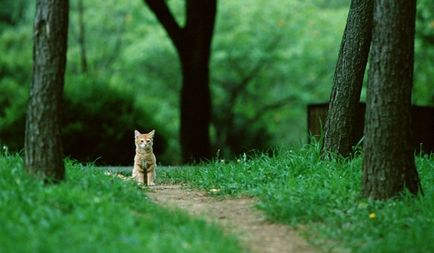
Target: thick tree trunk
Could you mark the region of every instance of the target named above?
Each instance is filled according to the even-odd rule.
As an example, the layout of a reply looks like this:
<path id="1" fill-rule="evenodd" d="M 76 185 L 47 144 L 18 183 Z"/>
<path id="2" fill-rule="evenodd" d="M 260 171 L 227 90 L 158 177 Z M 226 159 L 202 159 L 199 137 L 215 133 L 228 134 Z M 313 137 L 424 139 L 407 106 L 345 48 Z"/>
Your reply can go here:
<path id="1" fill-rule="evenodd" d="M 186 6 L 186 24 L 184 30 L 184 36 L 177 45 L 178 53 L 181 61 L 183 78 L 181 94 L 181 121 L 180 138 L 182 150 L 182 157 L 184 162 L 196 162 L 210 157 L 210 144 L 209 129 L 211 118 L 211 97 L 209 85 L 209 63 L 211 51 L 212 35 L 213 35 L 216 11 L 216 0 L 188 0 Z"/>
<path id="2" fill-rule="evenodd" d="M 211 116 L 211 98 L 209 86 L 209 76 L 208 63 L 209 54 L 203 53 L 195 57 L 190 57 L 182 58 L 182 70 L 183 80 L 181 92 L 181 121 L 180 138 L 182 149 L 183 162 L 193 162 L 202 159 L 209 158 L 210 154 L 209 127 Z"/>
<path id="3" fill-rule="evenodd" d="M 361 89 L 371 41 L 372 25 L 373 0 L 352 0 L 347 22 L 342 40 L 334 77 L 327 120 L 325 124 L 325 129 L 323 145 L 322 149 L 323 153 L 335 152 L 347 157 L 352 152 L 352 144 L 356 142 L 355 138 L 355 117 L 358 112 Z"/>
<path id="4" fill-rule="evenodd" d="M 421 188 L 415 164 L 411 143 L 410 112 L 414 54 L 414 39 L 416 0 L 377 0 L 374 6 L 374 22 L 367 96 L 367 106 L 365 130 L 363 169 L 363 195 L 375 199 L 386 199 L 396 196 L 406 188 L 413 194 L 417 194 Z"/>
<path id="5" fill-rule="evenodd" d="M 217 0 L 186 0 L 186 23 L 184 27 L 180 27 L 174 18 L 168 7 L 164 1 L 156 0 L 144 0 L 156 16 L 165 29 L 177 50 L 179 58 L 181 62 L 183 79 L 181 91 L 181 120 L 180 137 L 182 153 L 182 158 L 184 162 L 193 162 L 202 160 L 210 157 L 210 150 L 209 129 L 211 118 L 211 98 L 209 84 L 209 64 L 211 49 L 211 45 L 214 28 L 217 4 Z"/>
<path id="6" fill-rule="evenodd" d="M 32 83 L 26 121 L 25 144 L 25 164 L 26 170 L 32 174 L 35 174 L 47 180 L 59 181 L 64 179 L 64 168 L 61 137 L 61 116 L 62 98 L 64 83 L 64 76 L 66 61 L 67 35 L 68 21 L 68 0 L 36 0 L 36 11 L 34 23 L 33 70 Z"/>

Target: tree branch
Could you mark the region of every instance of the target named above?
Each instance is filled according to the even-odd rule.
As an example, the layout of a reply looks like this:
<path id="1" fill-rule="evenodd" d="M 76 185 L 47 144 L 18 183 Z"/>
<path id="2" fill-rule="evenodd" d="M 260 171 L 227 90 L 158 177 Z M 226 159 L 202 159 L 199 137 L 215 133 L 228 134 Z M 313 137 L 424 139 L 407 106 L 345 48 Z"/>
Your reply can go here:
<path id="1" fill-rule="evenodd" d="M 272 102 L 263 106 L 259 109 L 257 111 L 254 116 L 250 119 L 249 120 L 250 124 L 253 124 L 266 114 L 274 110 L 276 110 L 289 105 L 291 103 L 296 103 L 300 102 L 298 97 L 294 94 L 290 94 L 285 97 Z M 306 87 L 310 87 L 312 85 L 317 83 L 319 79 L 323 77 L 327 72 L 328 71 L 324 70 L 318 74 L 313 80 L 309 81 L 306 85 Z"/>
<path id="2" fill-rule="evenodd" d="M 239 82 L 240 86 L 251 81 L 250 80 L 256 78 L 262 70 L 264 68 L 273 60 L 270 56 L 274 51 L 278 48 L 282 38 L 281 34 L 276 35 L 264 49 L 267 53 L 259 59 L 250 71 L 246 74 L 245 68 L 241 67 L 238 63 L 238 59 L 232 56 L 229 51 L 228 63 L 237 73 L 241 78 L 242 81 Z"/>
<path id="3" fill-rule="evenodd" d="M 181 45 L 181 39 L 182 29 L 176 21 L 173 15 L 164 0 L 143 0 L 149 7 L 154 14 L 162 25 L 170 38 L 177 49 L 179 49 Z"/>
<path id="4" fill-rule="evenodd" d="M 282 37 L 281 35 L 277 35 L 272 39 L 270 43 L 266 46 L 264 51 L 269 52 L 258 59 L 254 66 L 248 71 L 246 71 L 239 65 L 237 60 L 229 53 L 228 62 L 232 69 L 234 69 L 240 78 L 240 81 L 236 82 L 236 84 L 232 91 L 230 103 L 235 104 L 235 101 L 238 99 L 239 95 L 245 91 L 252 80 L 259 76 L 263 69 L 264 69 L 273 63 L 273 58 L 270 56 L 274 50 L 278 47 Z"/>
<path id="5" fill-rule="evenodd" d="M 262 117 L 266 114 L 274 110 L 276 110 L 289 105 L 289 104 L 294 102 L 297 98 L 295 95 L 291 94 L 286 97 L 273 102 L 264 106 L 257 111 L 253 118 L 249 119 L 250 124 L 254 124 L 256 122 Z"/>

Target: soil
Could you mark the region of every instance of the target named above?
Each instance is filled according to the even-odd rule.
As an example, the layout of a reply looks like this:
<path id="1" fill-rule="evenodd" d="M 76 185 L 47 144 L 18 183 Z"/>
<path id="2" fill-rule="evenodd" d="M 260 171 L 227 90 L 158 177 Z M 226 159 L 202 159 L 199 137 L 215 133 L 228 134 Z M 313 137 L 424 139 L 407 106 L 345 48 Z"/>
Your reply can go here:
<path id="1" fill-rule="evenodd" d="M 221 199 L 209 196 L 204 192 L 188 189 L 178 185 L 160 185 L 152 187 L 148 193 L 151 199 L 158 204 L 167 207 L 173 207 L 182 209 L 194 216 L 204 217 L 207 221 L 220 225 L 227 233 L 235 235 L 239 238 L 243 246 L 250 251 L 256 253 L 279 253 L 284 252 L 309 253 L 317 251 L 299 236 L 296 232 L 286 225 L 270 223 L 265 218 L 263 214 L 254 207 L 255 203 L 255 199 L 246 197 L 231 199 Z"/>

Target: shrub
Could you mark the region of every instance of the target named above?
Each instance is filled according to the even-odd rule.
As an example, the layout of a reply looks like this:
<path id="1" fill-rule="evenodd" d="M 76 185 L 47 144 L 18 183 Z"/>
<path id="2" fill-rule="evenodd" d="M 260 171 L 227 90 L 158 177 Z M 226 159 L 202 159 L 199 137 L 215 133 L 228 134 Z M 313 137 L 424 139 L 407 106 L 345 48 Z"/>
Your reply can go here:
<path id="1" fill-rule="evenodd" d="M 127 165 L 132 164 L 134 149 L 134 129 L 136 128 L 141 131 L 148 131 L 153 128 L 157 128 L 157 136 L 155 146 L 155 152 L 159 154 L 164 153 L 166 142 L 160 131 L 161 127 L 157 127 L 150 114 L 141 108 L 134 107 L 134 98 L 132 94 L 109 87 L 100 81 L 78 76 L 74 78 L 66 88 L 65 92 L 64 107 L 65 105 L 63 124 L 64 147 L 65 153 L 81 161 L 95 161 L 100 164 L 123 165 Z"/>
<path id="2" fill-rule="evenodd" d="M 165 132 L 163 127 L 156 125 L 151 115 L 142 108 L 135 106 L 133 94 L 109 87 L 103 80 L 78 75 L 68 79 L 65 87 L 63 127 L 63 142 L 65 155 L 69 156 L 82 162 L 96 162 L 97 164 L 128 165 L 132 164 L 134 152 L 134 129 L 150 131 L 153 127 L 157 129 L 157 136 L 155 142 L 155 150 L 160 161 L 165 162 L 164 157 L 166 146 Z M 28 89 L 10 81 L 4 85 L 0 86 L 0 93 L 7 95 L 0 98 L 0 143 L 7 146 L 12 151 L 18 151 L 23 148 L 24 138 L 26 101 L 28 96 Z"/>

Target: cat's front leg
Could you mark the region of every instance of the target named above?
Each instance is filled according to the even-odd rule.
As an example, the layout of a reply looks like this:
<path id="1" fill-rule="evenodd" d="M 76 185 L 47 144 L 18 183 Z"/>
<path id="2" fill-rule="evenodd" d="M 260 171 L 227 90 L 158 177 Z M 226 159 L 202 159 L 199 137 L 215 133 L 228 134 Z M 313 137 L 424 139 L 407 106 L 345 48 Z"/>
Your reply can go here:
<path id="1" fill-rule="evenodd" d="M 143 171 L 140 167 L 139 165 L 135 164 L 133 170 L 132 175 L 133 177 L 139 184 L 144 185 L 145 183 L 145 176 Z"/>
<path id="2" fill-rule="evenodd" d="M 155 186 L 155 181 L 154 183 L 155 175 L 155 166 L 151 166 L 151 167 L 147 172 L 147 185 L 150 186 Z"/>

